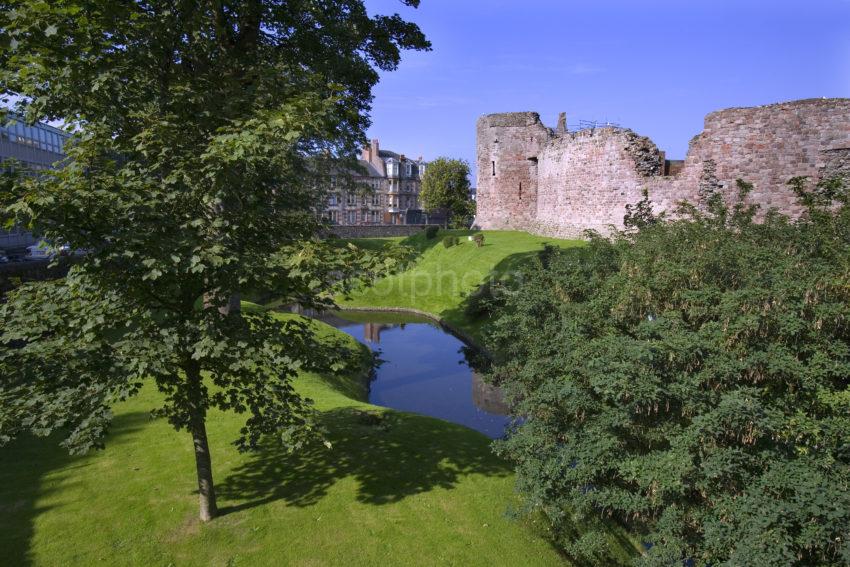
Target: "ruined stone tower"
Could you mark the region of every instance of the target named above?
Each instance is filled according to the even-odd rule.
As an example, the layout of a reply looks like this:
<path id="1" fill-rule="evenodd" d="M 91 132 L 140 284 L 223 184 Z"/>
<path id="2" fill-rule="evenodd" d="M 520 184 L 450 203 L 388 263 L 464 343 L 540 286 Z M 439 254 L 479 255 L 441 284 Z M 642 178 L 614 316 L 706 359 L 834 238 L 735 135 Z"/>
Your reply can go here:
<path id="1" fill-rule="evenodd" d="M 651 140 L 625 128 L 607 127 L 568 132 L 562 115 L 555 131 L 542 124 L 538 114 L 531 112 L 485 115 L 477 123 L 478 210 L 475 224 L 486 229 L 513 229 L 560 237 L 577 237 L 587 228 L 603 232 L 621 228 L 626 205 L 637 202 L 646 188 L 657 209 L 671 211 L 683 200 L 697 204 L 706 191 L 717 191 L 732 200 L 738 177 L 755 185 L 749 201 L 794 216 L 802 212 L 786 182 L 794 176 L 807 176 L 811 182 L 837 175 L 850 179 L 850 99 L 811 99 L 750 108 L 735 108 L 711 113 L 706 117 L 704 131 L 692 139 L 685 162 L 669 162 Z"/>
<path id="2" fill-rule="evenodd" d="M 477 123 L 477 158 L 478 178 L 477 201 L 478 213 L 476 221 L 492 228 L 509 229 L 521 226 L 527 226 L 535 221 L 537 209 L 538 156 L 551 136 L 550 131 L 542 123 L 538 114 L 531 112 L 483 115 Z"/>

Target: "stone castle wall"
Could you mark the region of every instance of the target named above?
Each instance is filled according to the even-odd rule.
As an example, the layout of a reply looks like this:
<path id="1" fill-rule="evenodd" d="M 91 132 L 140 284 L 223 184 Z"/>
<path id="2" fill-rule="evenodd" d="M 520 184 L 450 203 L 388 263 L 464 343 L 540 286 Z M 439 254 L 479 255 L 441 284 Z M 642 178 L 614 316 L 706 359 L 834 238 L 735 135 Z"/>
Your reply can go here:
<path id="1" fill-rule="evenodd" d="M 482 116 L 478 123 L 478 215 L 475 222 L 482 228 L 524 230 L 550 236 L 577 237 L 587 228 L 607 233 L 611 227 L 621 228 L 626 204 L 637 202 L 646 187 L 657 209 L 671 211 L 684 199 L 696 204 L 707 190 L 718 190 L 730 200 L 735 196 L 738 177 L 755 185 L 748 199 L 766 209 L 773 207 L 793 216 L 801 211 L 786 183 L 793 176 L 807 176 L 812 181 L 836 175 L 850 176 L 850 99 L 812 99 L 751 108 L 736 108 L 711 113 L 706 117 L 704 131 L 692 139 L 687 156 L 681 168 L 665 168 L 664 156 L 651 140 L 626 129 L 602 128 L 571 133 L 560 128 L 556 132 L 544 126 L 536 113 L 513 113 Z M 665 169 L 676 173 L 664 176 Z"/>
<path id="2" fill-rule="evenodd" d="M 504 229 L 533 225 L 536 219 L 537 209 L 538 156 L 551 138 L 551 131 L 541 123 L 539 114 L 529 112 L 492 115 L 478 121 L 477 165 L 478 169 L 477 208 L 477 221 L 495 229 Z"/>
<path id="3" fill-rule="evenodd" d="M 337 238 L 369 238 L 392 237 L 403 237 L 415 235 L 430 225 L 420 224 L 377 224 L 375 225 L 335 225 L 327 228 L 325 234 Z"/>

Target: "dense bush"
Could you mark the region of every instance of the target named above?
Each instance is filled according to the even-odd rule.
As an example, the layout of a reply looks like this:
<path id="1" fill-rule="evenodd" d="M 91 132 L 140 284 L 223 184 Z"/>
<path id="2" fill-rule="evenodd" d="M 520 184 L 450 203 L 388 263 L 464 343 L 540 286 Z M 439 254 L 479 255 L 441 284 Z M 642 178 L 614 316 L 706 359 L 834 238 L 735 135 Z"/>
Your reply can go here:
<path id="1" fill-rule="evenodd" d="M 456 236 L 450 236 L 450 235 L 443 238 L 442 242 L 445 248 L 449 248 L 459 244 L 459 238 Z"/>
<path id="2" fill-rule="evenodd" d="M 425 228 L 424 232 L 426 238 L 430 240 L 434 239 L 437 235 L 439 231 L 439 226 L 435 225 L 430 225 Z"/>
<path id="3" fill-rule="evenodd" d="M 613 523 L 623 525 L 652 546 L 634 562 L 646 565 L 680 565 L 689 558 L 697 565 L 850 565 L 850 209 L 846 191 L 831 183 L 806 194 L 799 179 L 794 185 L 807 211 L 798 222 L 770 212 L 761 224 L 753 221 L 756 209 L 740 204 L 727 208 L 716 195 L 709 198 L 705 212 L 683 207 L 684 221 L 652 222 L 650 213 L 629 232 L 605 239 L 595 235 L 584 249 L 547 250 L 544 258 L 516 279 L 521 283 L 505 293 L 506 305 L 494 321 L 488 346 L 503 357 L 494 365 L 493 376 L 527 419 L 497 450 L 517 464 L 519 486 L 531 507 L 548 515 L 562 547 L 572 556 L 592 564 L 613 564 L 605 529 Z"/>
<path id="4" fill-rule="evenodd" d="M 475 243 L 477 247 L 483 247 L 485 238 L 483 233 L 475 233 L 472 238 Z"/>
<path id="5" fill-rule="evenodd" d="M 503 284 L 497 281 L 490 279 L 483 284 L 469 295 L 466 299 L 464 306 L 464 314 L 471 319 L 476 319 L 485 316 L 489 316 L 494 312 L 504 305 L 503 296 L 501 292 Z"/>

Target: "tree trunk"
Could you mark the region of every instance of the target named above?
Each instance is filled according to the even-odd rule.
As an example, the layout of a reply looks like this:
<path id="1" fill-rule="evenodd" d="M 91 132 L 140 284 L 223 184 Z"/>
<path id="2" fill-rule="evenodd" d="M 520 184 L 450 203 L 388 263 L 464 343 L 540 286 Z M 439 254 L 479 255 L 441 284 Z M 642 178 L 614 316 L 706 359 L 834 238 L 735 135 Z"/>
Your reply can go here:
<path id="1" fill-rule="evenodd" d="M 238 291 L 229 295 L 227 304 L 218 306 L 217 308 L 220 314 L 227 316 L 232 315 L 241 315 L 241 295 Z M 212 299 L 213 295 L 212 293 L 204 294 L 204 307 L 207 309 L 214 306 Z"/>
<path id="2" fill-rule="evenodd" d="M 208 522 L 218 515 L 215 491 L 213 480 L 210 454 L 209 450 L 204 421 L 192 425 L 192 432 L 198 480 L 199 502 L 199 516 L 202 522 Z"/>
<path id="3" fill-rule="evenodd" d="M 218 515 L 215 491 L 212 473 L 211 459 L 205 427 L 205 410 L 202 399 L 201 379 L 200 370 L 197 364 L 190 364 L 186 370 L 189 386 L 191 410 L 190 429 L 193 439 L 194 450 L 198 483 L 199 501 L 199 516 L 201 521 L 208 522 Z"/>

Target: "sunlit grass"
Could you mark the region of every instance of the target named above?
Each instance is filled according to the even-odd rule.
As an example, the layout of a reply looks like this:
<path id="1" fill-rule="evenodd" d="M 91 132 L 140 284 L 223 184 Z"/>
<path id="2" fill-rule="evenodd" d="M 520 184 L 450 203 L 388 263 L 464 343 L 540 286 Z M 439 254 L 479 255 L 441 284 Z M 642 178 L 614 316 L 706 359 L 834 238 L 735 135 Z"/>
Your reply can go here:
<path id="1" fill-rule="evenodd" d="M 410 238 L 358 239 L 353 242 L 360 246 L 375 248 L 384 243 L 402 243 L 413 247 L 420 255 L 413 266 L 403 272 L 381 279 L 371 286 L 355 291 L 350 298 L 339 300 L 343 307 L 393 307 L 417 309 L 437 316 L 449 323 L 475 335 L 479 332 L 483 321 L 467 318 L 462 311 L 467 297 L 490 278 L 507 278 L 521 263 L 525 262 L 542 249 L 545 243 L 563 247 L 583 245 L 583 241 L 548 238 L 515 231 L 484 231 L 484 246 L 480 247 L 468 239 L 474 231 L 441 231 L 436 238 L 428 241 L 422 233 Z M 446 234 L 459 236 L 460 244 L 449 248 L 443 246 L 442 239 Z"/>
<path id="2" fill-rule="evenodd" d="M 270 445 L 253 454 L 239 454 L 232 444 L 243 420 L 238 416 L 214 411 L 209 415 L 208 428 L 220 506 L 225 514 L 207 525 L 198 523 L 194 461 L 189 434 L 174 431 L 165 421 L 148 417 L 161 398 L 154 387 L 146 387 L 139 396 L 114 408 L 116 417 L 104 451 L 73 459 L 57 446 L 58 439 L 22 439 L 0 451 L 0 564 L 11 565 L 554 565 L 564 564 L 531 521 L 519 522 L 507 519 L 504 512 L 515 501 L 513 473 L 508 465 L 492 454 L 487 437 L 466 428 L 431 418 L 395 412 L 366 404 L 362 372 L 333 376 L 303 373 L 297 380 L 299 392 L 314 399 L 333 448 L 318 443 L 292 455 Z M 316 322 L 321 332 L 351 342 L 350 337 Z"/>

